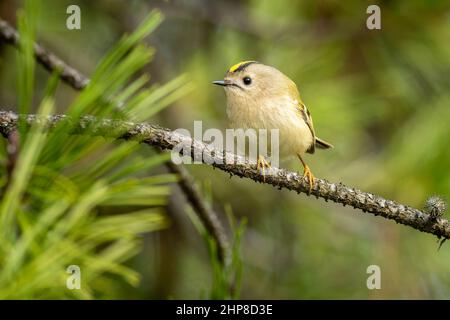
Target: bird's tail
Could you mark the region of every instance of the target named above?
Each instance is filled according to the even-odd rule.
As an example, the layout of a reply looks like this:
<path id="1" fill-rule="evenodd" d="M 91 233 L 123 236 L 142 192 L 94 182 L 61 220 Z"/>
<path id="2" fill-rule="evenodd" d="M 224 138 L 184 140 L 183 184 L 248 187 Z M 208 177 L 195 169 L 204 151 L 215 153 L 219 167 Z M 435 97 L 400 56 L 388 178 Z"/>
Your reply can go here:
<path id="1" fill-rule="evenodd" d="M 315 142 L 315 146 L 318 148 L 323 149 L 327 149 L 335 147 L 332 144 L 325 141 L 321 139 L 316 137 Z"/>

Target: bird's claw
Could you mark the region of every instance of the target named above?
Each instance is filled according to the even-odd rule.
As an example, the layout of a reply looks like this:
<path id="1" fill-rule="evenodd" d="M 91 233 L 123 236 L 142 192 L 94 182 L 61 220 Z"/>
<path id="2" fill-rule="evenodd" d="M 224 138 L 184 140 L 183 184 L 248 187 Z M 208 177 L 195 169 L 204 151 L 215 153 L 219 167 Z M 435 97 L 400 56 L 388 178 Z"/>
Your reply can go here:
<path id="1" fill-rule="evenodd" d="M 271 164 L 261 155 L 259 155 L 257 161 L 257 168 L 258 172 L 260 169 L 263 176 L 263 182 L 265 182 L 265 169 L 267 168 L 271 168 Z"/>
<path id="2" fill-rule="evenodd" d="M 303 177 L 306 178 L 309 184 L 309 192 L 310 194 L 312 190 L 315 183 L 315 178 L 310 169 L 307 165 L 305 165 L 304 170 L 304 172 Z"/>

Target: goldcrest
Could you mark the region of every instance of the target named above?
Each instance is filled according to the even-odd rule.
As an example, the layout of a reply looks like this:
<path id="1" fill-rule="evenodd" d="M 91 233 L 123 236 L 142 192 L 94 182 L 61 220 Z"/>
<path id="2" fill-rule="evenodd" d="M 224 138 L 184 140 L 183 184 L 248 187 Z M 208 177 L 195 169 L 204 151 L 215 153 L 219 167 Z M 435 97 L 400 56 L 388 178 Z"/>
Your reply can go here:
<path id="1" fill-rule="evenodd" d="M 329 143 L 316 137 L 310 112 L 302 101 L 296 85 L 291 79 L 275 68 L 255 61 L 243 61 L 232 66 L 227 72 L 224 79 L 212 83 L 224 87 L 227 100 L 227 114 L 233 127 L 246 129 L 250 128 L 257 129 L 279 129 L 280 145 L 280 155 L 296 155 L 300 160 L 304 168 L 304 176 L 308 180 L 311 192 L 314 185 L 314 176 L 302 157 L 305 153 L 313 154 L 316 148 L 327 149 L 334 147 Z M 258 168 L 270 165 L 263 158 L 258 157 Z"/>

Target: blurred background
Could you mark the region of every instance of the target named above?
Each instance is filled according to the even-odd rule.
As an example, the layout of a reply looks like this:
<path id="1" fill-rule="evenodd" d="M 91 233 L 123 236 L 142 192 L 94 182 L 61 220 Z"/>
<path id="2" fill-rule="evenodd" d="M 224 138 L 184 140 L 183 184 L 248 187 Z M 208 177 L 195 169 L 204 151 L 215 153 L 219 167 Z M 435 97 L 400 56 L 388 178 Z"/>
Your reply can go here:
<path id="1" fill-rule="evenodd" d="M 256 60 L 280 69 L 297 83 L 302 97 L 312 114 L 317 134 L 336 146 L 330 151 L 319 151 L 305 159 L 317 177 L 338 182 L 419 208 L 423 207 L 427 197 L 438 194 L 448 199 L 450 188 L 450 151 L 448 144 L 450 132 L 450 3 L 444 0 L 376 1 L 238 1 L 178 0 L 156 1 L 112 1 L 44 0 L 37 30 L 37 40 L 73 66 L 90 76 L 101 58 L 125 33 L 131 33 L 148 12 L 158 7 L 166 18 L 146 41 L 156 50 L 153 60 L 146 68 L 151 84 L 164 83 L 183 73 L 193 86 L 192 90 L 152 118 L 151 122 L 171 128 L 193 129 L 193 120 L 202 120 L 204 128 L 227 128 L 224 91 L 210 84 L 212 80 L 220 79 L 231 65 L 243 60 Z M 446 299 L 450 297 L 450 248 L 446 242 L 439 251 L 437 239 L 430 235 L 350 208 L 234 177 L 205 165 L 186 166 L 212 202 L 222 221 L 226 224 L 225 208 L 230 208 L 236 218 L 248 218 L 241 245 L 242 273 L 240 299 Z M 116 289 L 99 297 L 106 298 L 166 299 L 170 298 L 193 299 L 210 297 L 213 268 L 207 247 L 186 214 L 189 210 L 182 194 L 174 183 L 165 213 L 170 223 L 163 229 L 143 235 L 143 241 L 137 254 L 125 263 L 143 276 L 135 287 L 117 279 Z M 14 48 L 0 44 L 0 108 L 15 110 L 16 65 Z M 71 3 L 81 7 L 81 30 L 66 30 L 66 9 Z M 56 96 L 57 111 L 62 113 L 78 93 L 61 83 Z M 20 1 L 1 0 L 0 16 L 15 26 Z M 366 29 L 367 6 L 377 3 L 381 9 L 381 30 Z M 381 290 L 368 290 L 366 269 L 370 264 L 381 267 Z M 36 72 L 36 90 L 43 90 L 49 74 L 38 65 Z M 301 170 L 301 164 L 295 162 L 285 165 L 292 170 Z"/>

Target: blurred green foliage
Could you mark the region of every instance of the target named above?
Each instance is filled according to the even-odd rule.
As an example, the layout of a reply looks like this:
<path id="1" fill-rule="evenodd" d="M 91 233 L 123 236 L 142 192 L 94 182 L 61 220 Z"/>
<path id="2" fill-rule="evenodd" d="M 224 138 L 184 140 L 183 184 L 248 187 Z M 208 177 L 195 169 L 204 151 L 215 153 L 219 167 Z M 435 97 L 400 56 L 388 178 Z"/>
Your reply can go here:
<path id="1" fill-rule="evenodd" d="M 450 4 L 445 0 L 377 1 L 271 1 L 267 0 L 231 1 L 186 0 L 154 1 L 65 1 L 47 0 L 42 13 L 44 23 L 38 24 L 37 38 L 56 53 L 87 74 L 91 74 L 100 58 L 125 32 L 129 32 L 154 8 L 159 8 L 167 18 L 148 40 L 155 47 L 154 60 L 144 71 L 151 75 L 150 84 L 163 83 L 186 73 L 186 77 L 175 80 L 174 88 L 189 80 L 195 89 L 178 101 L 182 91 L 164 101 L 172 105 L 153 117 L 151 121 L 173 128 L 192 128 L 193 120 L 203 120 L 203 127 L 227 128 L 224 92 L 210 84 L 212 80 L 220 79 L 230 65 L 242 60 L 257 60 L 282 70 L 297 83 L 302 97 L 312 114 L 318 135 L 334 144 L 335 150 L 319 152 L 306 159 L 315 174 L 332 181 L 337 181 L 420 208 L 428 196 L 438 194 L 448 198 L 450 188 L 449 151 L 450 54 Z M 242 298 L 401 298 L 448 298 L 450 294 L 450 250 L 447 243 L 438 251 L 438 245 L 432 236 L 351 209 L 236 178 L 205 166 L 188 167 L 203 186 L 211 186 L 212 201 L 219 212 L 224 212 L 223 205 L 228 203 L 237 217 L 248 217 L 248 224 L 242 238 Z M 184 212 L 186 208 L 179 192 L 173 189 L 166 215 L 171 222 L 170 228 L 147 235 L 143 248 L 129 264 L 143 276 L 137 288 L 121 285 L 98 297 L 120 298 L 208 298 L 214 276 L 208 250 Z M 23 102 L 17 103 L 16 79 L 27 76 L 13 62 L 17 54 L 12 48 L 2 47 L 0 58 L 0 102 L 3 109 L 26 103 L 28 98 L 22 94 Z M 82 9 L 82 30 L 72 31 L 65 29 L 66 6 L 77 3 Z M 382 30 L 366 29 L 366 7 L 377 3 L 381 8 Z M 78 94 L 61 85 L 55 96 L 56 111 L 63 113 Z M 366 269 L 371 264 L 379 265 L 382 273 L 382 290 L 368 290 Z M 93 142 L 78 173 L 90 169 L 102 152 Z M 4 1 L 0 6 L 0 16 L 13 22 L 18 1 Z M 44 93 L 47 73 L 36 67 L 35 93 Z M 76 153 L 59 152 L 58 172 L 77 159 Z M 142 119 L 160 110 L 148 111 L 145 103 L 141 105 Z M 142 148 L 122 152 L 145 158 Z M 37 227 L 27 215 L 22 228 Z M 300 164 L 294 162 L 283 165 L 294 170 L 301 170 Z M 20 80 L 24 87 L 22 91 L 29 90 L 28 82 Z M 149 186 L 138 178 L 135 182 L 144 187 Z M 21 59 L 24 66 L 31 62 Z M 60 182 L 65 188 L 71 183 Z"/>
<path id="2" fill-rule="evenodd" d="M 140 251 L 141 234 L 167 227 L 169 222 L 162 213 L 170 191 L 169 183 L 176 181 L 176 177 L 168 174 L 148 175 L 148 170 L 168 159 L 167 155 L 155 155 L 144 158 L 136 154 L 139 145 L 136 141 L 122 144 L 90 136 L 70 135 L 71 123 L 63 120 L 50 134 L 43 131 L 43 122 L 37 123 L 28 131 L 24 124 L 19 126 L 21 145 L 19 155 L 10 179 L 4 178 L 2 187 L 4 191 L 0 207 L 0 298 L 56 298 L 75 297 L 80 298 L 111 297 L 110 292 L 118 282 L 111 275 L 117 276 L 134 286 L 138 285 L 141 275 L 123 263 Z M 67 115 L 76 123 L 80 117 L 87 114 L 102 117 L 117 117 L 117 103 L 108 101 L 109 97 L 121 98 L 127 111 L 120 114 L 136 121 L 145 121 L 153 113 L 167 105 L 167 100 L 177 96 L 179 90 L 170 83 L 154 90 L 144 89 L 139 92 L 140 101 L 124 99 L 128 92 L 136 87 L 136 82 L 128 83 L 133 75 L 151 59 L 152 50 L 139 44 L 162 20 L 161 13 L 154 12 L 129 36 L 122 39 L 100 62 L 89 84 L 67 109 Z M 33 49 L 34 28 L 38 20 L 38 1 L 27 1 L 25 10 L 19 12 L 19 31 L 23 39 L 19 56 L 19 88 L 18 92 L 20 112 L 24 114 L 30 113 L 34 87 L 35 62 Z M 54 74 L 48 82 L 46 92 L 37 113 L 44 118 L 54 112 L 54 96 L 58 81 L 58 74 Z M 81 271 L 81 290 L 71 290 L 65 285 L 69 275 L 65 270 L 71 265 L 77 265 Z M 6 149 L 3 145 L 3 177 L 8 177 L 6 162 Z M 141 104 L 145 100 L 145 110 Z"/>

